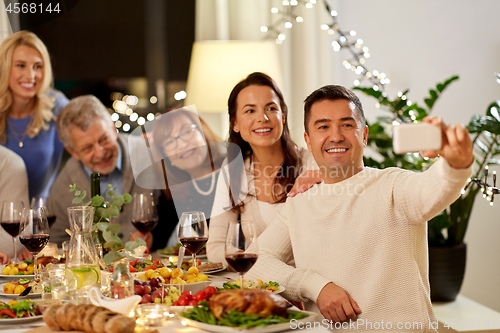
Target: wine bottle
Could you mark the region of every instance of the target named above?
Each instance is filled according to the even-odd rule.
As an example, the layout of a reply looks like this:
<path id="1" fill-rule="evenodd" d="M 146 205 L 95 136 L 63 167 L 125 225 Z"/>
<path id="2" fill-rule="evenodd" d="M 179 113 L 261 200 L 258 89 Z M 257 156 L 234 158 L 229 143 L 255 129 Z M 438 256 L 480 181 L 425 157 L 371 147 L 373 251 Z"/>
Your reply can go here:
<path id="1" fill-rule="evenodd" d="M 92 198 L 97 195 L 97 196 L 101 195 L 100 188 L 100 173 L 92 173 L 91 176 L 91 198 Z"/>

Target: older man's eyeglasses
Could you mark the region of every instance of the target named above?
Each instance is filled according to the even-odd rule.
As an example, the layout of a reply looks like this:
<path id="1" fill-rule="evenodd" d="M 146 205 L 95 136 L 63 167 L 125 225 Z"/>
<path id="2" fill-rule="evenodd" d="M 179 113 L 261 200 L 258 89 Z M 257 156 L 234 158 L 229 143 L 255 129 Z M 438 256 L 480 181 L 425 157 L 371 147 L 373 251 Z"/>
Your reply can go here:
<path id="1" fill-rule="evenodd" d="M 165 151 L 171 151 L 177 148 L 177 142 L 179 138 L 185 142 L 186 142 L 193 138 L 194 134 L 198 127 L 194 124 L 191 125 L 187 125 L 182 127 L 178 136 L 174 137 L 170 137 L 166 139 L 163 143 L 163 147 Z"/>

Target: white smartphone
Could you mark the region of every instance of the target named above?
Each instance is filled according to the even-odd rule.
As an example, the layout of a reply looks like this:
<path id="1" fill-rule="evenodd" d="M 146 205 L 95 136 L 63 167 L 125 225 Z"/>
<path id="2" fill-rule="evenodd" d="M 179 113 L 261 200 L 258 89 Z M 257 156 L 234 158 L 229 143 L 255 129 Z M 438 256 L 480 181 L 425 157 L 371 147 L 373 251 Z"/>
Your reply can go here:
<path id="1" fill-rule="evenodd" d="M 419 152 L 427 150 L 439 150 L 441 147 L 441 128 L 428 123 L 412 123 L 410 124 L 404 124 L 393 126 L 393 149 L 396 154 L 402 154 L 410 152 Z"/>

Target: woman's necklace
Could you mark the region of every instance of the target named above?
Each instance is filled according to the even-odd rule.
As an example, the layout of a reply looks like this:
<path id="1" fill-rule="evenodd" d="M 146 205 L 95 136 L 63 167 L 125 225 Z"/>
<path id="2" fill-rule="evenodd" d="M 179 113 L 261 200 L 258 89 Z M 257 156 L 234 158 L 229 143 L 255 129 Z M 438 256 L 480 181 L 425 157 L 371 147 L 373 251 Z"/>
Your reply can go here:
<path id="1" fill-rule="evenodd" d="M 23 132 L 21 138 L 21 134 L 16 131 L 15 130 L 13 126 L 11 125 L 9 121 L 8 122 L 8 126 L 10 127 L 11 131 L 14 135 L 16 139 L 17 139 L 19 143 L 18 144 L 21 149 L 24 146 L 23 141 L 25 140 L 27 133 L 26 131 Z"/>
<path id="2" fill-rule="evenodd" d="M 198 186 L 195 179 L 192 179 L 192 182 L 195 189 L 198 193 L 202 195 L 207 196 L 211 194 L 215 186 L 215 172 L 213 172 L 211 178 L 211 183 L 210 187 L 208 191 L 202 191 Z"/>

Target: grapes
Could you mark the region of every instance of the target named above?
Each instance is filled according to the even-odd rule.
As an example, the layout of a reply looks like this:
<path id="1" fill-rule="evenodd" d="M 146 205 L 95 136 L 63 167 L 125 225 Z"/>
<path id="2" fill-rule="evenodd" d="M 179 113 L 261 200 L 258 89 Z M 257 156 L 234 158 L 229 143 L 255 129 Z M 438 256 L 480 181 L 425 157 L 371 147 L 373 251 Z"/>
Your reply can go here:
<path id="1" fill-rule="evenodd" d="M 161 281 L 157 278 L 153 278 L 150 280 L 150 284 L 152 288 L 155 287 L 157 288 L 159 286 L 160 282 Z"/>
<path id="2" fill-rule="evenodd" d="M 164 303 L 168 305 L 172 305 L 179 297 L 181 293 L 178 288 L 172 287 L 171 288 L 163 286 L 160 279 L 153 279 L 149 282 L 142 282 L 138 280 L 134 280 L 134 294 L 142 296 L 141 304 L 148 303 Z"/>

